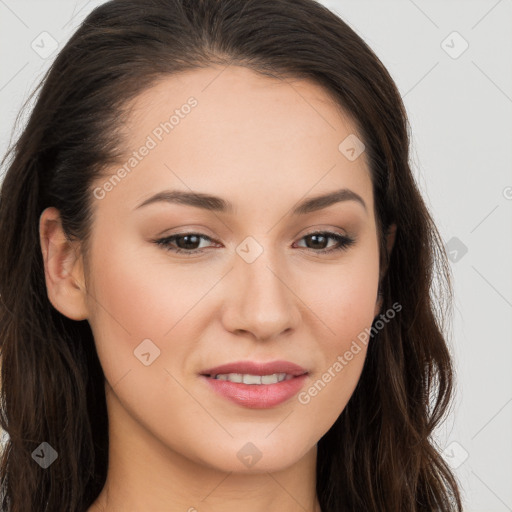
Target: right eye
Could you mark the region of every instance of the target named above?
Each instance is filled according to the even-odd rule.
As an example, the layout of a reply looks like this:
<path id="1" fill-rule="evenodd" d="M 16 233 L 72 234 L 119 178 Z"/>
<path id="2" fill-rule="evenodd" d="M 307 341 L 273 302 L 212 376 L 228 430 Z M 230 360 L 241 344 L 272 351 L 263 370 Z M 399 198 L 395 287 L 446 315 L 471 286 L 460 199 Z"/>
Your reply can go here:
<path id="1" fill-rule="evenodd" d="M 204 247 L 200 248 L 194 247 L 202 240 L 207 240 L 212 241 L 212 239 L 205 235 L 197 233 L 179 233 L 154 241 L 157 245 L 161 246 L 166 250 L 178 253 L 195 254 L 204 252 Z"/>

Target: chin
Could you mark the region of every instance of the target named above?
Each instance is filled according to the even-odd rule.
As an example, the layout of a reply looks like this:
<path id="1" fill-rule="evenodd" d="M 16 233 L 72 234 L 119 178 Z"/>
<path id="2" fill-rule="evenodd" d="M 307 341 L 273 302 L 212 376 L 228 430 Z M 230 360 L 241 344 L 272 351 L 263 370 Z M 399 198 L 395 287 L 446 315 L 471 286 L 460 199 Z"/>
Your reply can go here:
<path id="1" fill-rule="evenodd" d="M 296 442 L 288 438 L 287 441 L 276 437 L 275 443 L 263 438 L 260 440 L 248 441 L 232 440 L 229 447 L 218 444 L 220 451 L 211 455 L 206 461 L 203 457 L 203 463 L 222 472 L 230 472 L 244 474 L 256 474 L 282 471 L 298 462 L 312 449 L 316 449 L 316 445 L 300 449 Z"/>

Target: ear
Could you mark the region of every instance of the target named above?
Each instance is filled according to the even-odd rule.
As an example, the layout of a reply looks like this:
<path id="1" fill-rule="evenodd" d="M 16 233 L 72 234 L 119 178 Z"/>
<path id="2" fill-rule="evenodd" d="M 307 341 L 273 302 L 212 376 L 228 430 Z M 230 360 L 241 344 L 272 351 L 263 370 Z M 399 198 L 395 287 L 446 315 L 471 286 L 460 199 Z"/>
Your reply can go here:
<path id="1" fill-rule="evenodd" d="M 62 227 L 59 211 L 52 206 L 44 210 L 40 216 L 39 227 L 40 242 L 43 258 L 47 291 L 49 300 L 56 309 L 68 318 L 75 320 L 83 320 L 88 317 L 85 284 L 82 260 L 77 243 L 69 241 L 66 237 Z"/>
<path id="2" fill-rule="evenodd" d="M 375 310 L 375 316 L 377 316 L 381 309 L 383 301 L 383 297 L 380 293 L 381 285 L 384 275 L 385 276 L 388 269 L 388 265 L 394 245 L 396 237 L 396 224 L 392 223 L 389 228 L 386 237 L 386 243 L 387 259 L 384 260 L 387 262 L 380 270 L 379 283 L 379 292 L 376 303 Z"/>

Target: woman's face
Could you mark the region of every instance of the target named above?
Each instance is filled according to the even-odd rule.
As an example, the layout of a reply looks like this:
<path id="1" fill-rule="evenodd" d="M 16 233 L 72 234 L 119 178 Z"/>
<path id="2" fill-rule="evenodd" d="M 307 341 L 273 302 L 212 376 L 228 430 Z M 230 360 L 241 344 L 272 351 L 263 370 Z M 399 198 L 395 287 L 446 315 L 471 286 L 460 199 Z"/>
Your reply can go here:
<path id="1" fill-rule="evenodd" d="M 355 131 L 321 86 L 305 80 L 284 81 L 263 77 L 243 67 L 200 69 L 164 79 L 136 99 L 126 126 L 126 159 L 94 184 L 94 222 L 86 277 L 88 317 L 105 377 L 110 420 L 136 441 L 222 471 L 272 471 L 287 467 L 309 453 L 343 411 L 359 379 L 367 349 L 360 341 L 356 352 L 353 343 L 378 313 L 379 255 L 371 181 L 365 153 L 354 142 Z M 307 375 L 282 384 L 235 384 L 216 379 L 215 384 L 231 396 L 216 391 L 205 370 L 239 361 L 260 363 L 287 361 L 303 368 Z M 344 191 L 336 201 L 318 201 L 307 207 L 299 207 L 315 197 Z M 179 199 L 178 193 L 217 196 L 216 200 Z M 167 191 L 171 200 L 148 200 Z"/>

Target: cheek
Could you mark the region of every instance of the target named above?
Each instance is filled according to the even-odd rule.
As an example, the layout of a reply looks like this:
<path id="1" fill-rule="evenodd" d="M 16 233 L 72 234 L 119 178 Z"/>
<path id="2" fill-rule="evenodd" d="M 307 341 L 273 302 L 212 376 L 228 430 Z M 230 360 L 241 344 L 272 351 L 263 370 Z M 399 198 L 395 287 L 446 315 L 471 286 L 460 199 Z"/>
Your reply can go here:
<path id="1" fill-rule="evenodd" d="M 149 350 L 151 359 L 160 366 L 167 357 L 166 346 L 170 337 L 181 339 L 193 338 L 191 331 L 196 323 L 191 322 L 195 308 L 218 278 L 214 275 L 205 276 L 203 272 L 199 278 L 192 265 L 179 266 L 166 264 L 165 258 L 154 258 L 149 265 L 148 248 L 142 248 L 119 239 L 103 246 L 98 238 L 92 271 L 93 278 L 89 290 L 91 314 L 89 320 L 94 337 L 98 354 L 107 379 L 111 384 L 120 378 L 130 369 L 138 369 L 141 365 L 139 352 L 145 353 Z M 178 354 L 182 345 L 176 344 L 173 348 L 174 355 Z M 108 247 L 108 250 L 99 250 L 98 247 Z M 189 343 L 184 345 L 192 349 Z"/>
<path id="2" fill-rule="evenodd" d="M 375 240 L 370 240 L 356 250 L 349 252 L 342 257 L 339 264 L 327 266 L 316 273 L 309 286 L 301 287 L 304 291 L 301 297 L 321 321 L 323 336 L 319 341 L 331 355 L 333 350 L 341 350 L 365 328 L 371 326 L 374 317 L 377 298 L 379 272 L 378 249 Z"/>
<path id="3" fill-rule="evenodd" d="M 104 311 L 99 310 L 102 320 L 110 324 L 115 323 L 112 327 L 121 333 L 129 332 L 133 336 L 139 335 L 146 336 L 152 335 L 158 338 L 163 336 L 179 322 L 208 289 L 208 284 L 204 279 L 200 280 L 191 272 L 180 271 L 176 268 L 172 269 L 163 265 L 159 269 L 158 265 L 148 268 L 144 266 L 143 262 L 132 257 L 115 266 L 115 270 L 108 272 L 99 271 L 97 275 L 98 283 L 95 287 L 97 295 L 101 300 Z"/>
<path id="4" fill-rule="evenodd" d="M 313 376 L 309 384 L 298 397 L 298 401 L 311 417 L 324 427 L 324 431 L 315 433 L 320 436 L 329 428 L 346 406 L 359 380 L 365 360 L 370 329 L 375 315 L 375 305 L 377 297 L 379 270 L 377 244 L 369 244 L 367 249 L 355 252 L 340 265 L 316 274 L 315 285 L 303 298 L 320 321 L 316 323 L 318 330 L 312 337 L 321 356 L 322 363 Z"/>

